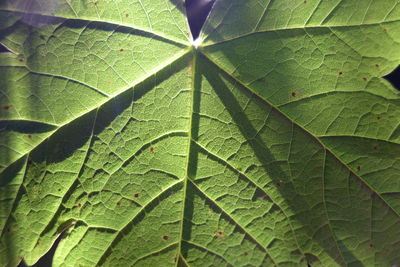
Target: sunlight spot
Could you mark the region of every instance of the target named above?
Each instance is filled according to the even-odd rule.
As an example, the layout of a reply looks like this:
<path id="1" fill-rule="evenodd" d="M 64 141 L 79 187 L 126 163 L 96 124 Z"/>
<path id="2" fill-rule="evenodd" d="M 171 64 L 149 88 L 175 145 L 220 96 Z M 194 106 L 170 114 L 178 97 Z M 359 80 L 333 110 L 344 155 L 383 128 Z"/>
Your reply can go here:
<path id="1" fill-rule="evenodd" d="M 201 45 L 203 40 L 199 37 L 196 39 L 191 41 L 191 43 L 196 49 Z"/>

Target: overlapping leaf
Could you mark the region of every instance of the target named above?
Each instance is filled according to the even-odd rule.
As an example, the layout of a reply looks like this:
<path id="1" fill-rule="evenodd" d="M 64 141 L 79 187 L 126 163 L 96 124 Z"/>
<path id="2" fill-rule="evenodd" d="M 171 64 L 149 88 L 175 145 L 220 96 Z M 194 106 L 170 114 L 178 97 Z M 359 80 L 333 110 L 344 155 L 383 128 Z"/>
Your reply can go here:
<path id="1" fill-rule="evenodd" d="M 51 1 L 4 1 L 1 5 L 1 42 L 13 52 L 0 54 L 0 167 L 0 229 L 1 233 L 0 262 L 1 266 L 15 266 L 23 259 L 31 265 L 45 254 L 61 233 L 62 238 L 54 257 L 53 266 L 304 266 L 389 266 L 400 263 L 400 100 L 398 92 L 381 77 L 393 70 L 400 62 L 400 1 L 396 0 L 244 1 L 217 0 L 203 30 L 203 44 L 197 51 L 191 46 L 182 2 L 158 0 L 120 1 L 95 0 Z"/>

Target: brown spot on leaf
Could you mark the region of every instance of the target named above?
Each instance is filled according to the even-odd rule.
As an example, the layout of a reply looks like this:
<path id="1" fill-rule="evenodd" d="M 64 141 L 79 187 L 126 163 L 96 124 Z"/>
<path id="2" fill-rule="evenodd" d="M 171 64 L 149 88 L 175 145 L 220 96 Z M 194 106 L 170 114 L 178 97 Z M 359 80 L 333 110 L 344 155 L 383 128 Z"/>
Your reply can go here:
<path id="1" fill-rule="evenodd" d="M 379 146 L 375 146 L 372 148 L 376 151 L 379 150 Z"/>
<path id="2" fill-rule="evenodd" d="M 32 136 L 33 135 L 29 134 L 27 136 L 28 139 L 32 140 Z"/>
<path id="3" fill-rule="evenodd" d="M 243 256 L 244 254 L 244 256 L 248 256 L 248 252 L 244 252 Z"/>
<path id="4" fill-rule="evenodd" d="M 2 107 L 4 108 L 3 109 L 7 111 L 12 107 L 10 105 L 6 105 Z"/>
<path id="5" fill-rule="evenodd" d="M 136 198 L 138 198 L 140 196 L 139 193 L 135 193 L 134 196 Z"/>
<path id="6" fill-rule="evenodd" d="M 291 95 L 292 97 L 296 97 L 296 92 L 292 92 Z"/>
<path id="7" fill-rule="evenodd" d="M 364 82 L 365 81 L 368 81 L 368 78 L 367 77 L 363 77 Z"/>
<path id="8" fill-rule="evenodd" d="M 377 120 L 380 120 L 381 118 L 381 116 L 377 116 Z"/>
<path id="9" fill-rule="evenodd" d="M 82 203 L 79 203 L 77 205 L 79 209 L 82 205 L 80 204 Z"/>
<path id="10" fill-rule="evenodd" d="M 339 73 L 339 75 L 343 75 L 344 74 L 341 70 Z"/>
<path id="11" fill-rule="evenodd" d="M 128 18 L 129 16 L 129 14 L 125 14 L 125 17 Z"/>
<path id="12" fill-rule="evenodd" d="M 168 239 L 169 241 L 169 236 L 168 235 L 164 235 L 163 238 L 163 240 L 167 241 Z"/>
<path id="13" fill-rule="evenodd" d="M 368 247 L 373 248 L 374 247 L 372 243 L 368 245 L 370 246 Z"/>
<path id="14" fill-rule="evenodd" d="M 120 207 L 120 202 L 119 201 L 116 203 L 118 207 L 119 205 Z"/>
<path id="15" fill-rule="evenodd" d="M 122 48 L 118 51 L 123 52 L 125 50 Z"/>
<path id="16" fill-rule="evenodd" d="M 153 153 L 154 153 L 155 149 L 152 145 L 149 149 L 150 152 Z"/>
<path id="17" fill-rule="evenodd" d="M 23 58 L 18 58 L 20 59 L 17 61 L 22 62 L 25 60 Z"/>
<path id="18" fill-rule="evenodd" d="M 177 257 L 174 257 L 173 260 L 174 263 L 178 262 L 177 261 Z"/>
<path id="19" fill-rule="evenodd" d="M 224 236 L 223 232 L 221 231 L 216 231 L 215 234 L 217 238 L 223 238 Z"/>
<path id="20" fill-rule="evenodd" d="M 381 66 L 379 64 L 375 64 L 375 67 L 379 68 Z"/>

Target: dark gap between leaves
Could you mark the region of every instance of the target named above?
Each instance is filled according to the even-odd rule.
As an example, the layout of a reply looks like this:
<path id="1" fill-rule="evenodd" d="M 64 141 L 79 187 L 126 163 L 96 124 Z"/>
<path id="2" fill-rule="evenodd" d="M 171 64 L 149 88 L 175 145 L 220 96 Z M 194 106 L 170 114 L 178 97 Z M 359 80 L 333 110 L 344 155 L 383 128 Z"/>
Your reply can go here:
<path id="1" fill-rule="evenodd" d="M 400 90 L 400 66 L 398 66 L 394 71 L 384 77 L 386 79 L 390 82 L 391 82 L 394 87 L 398 90 Z"/>
<path id="2" fill-rule="evenodd" d="M 62 234 L 63 235 L 62 233 L 55 241 L 49 251 L 43 255 L 44 256 L 40 258 L 38 262 L 31 266 L 29 267 L 52 267 L 52 263 L 54 254 L 58 245 L 62 238 Z M 28 267 L 28 265 L 26 265 L 24 261 L 21 261 L 18 267 Z"/>
<path id="3" fill-rule="evenodd" d="M 0 53 L 9 52 L 10 52 L 8 48 L 7 50 L 7 47 L 6 47 L 2 44 L 0 42 Z"/>
<path id="4" fill-rule="evenodd" d="M 193 38 L 195 41 L 198 37 L 207 17 L 210 12 L 215 0 L 186 0 L 185 5 L 189 24 Z"/>

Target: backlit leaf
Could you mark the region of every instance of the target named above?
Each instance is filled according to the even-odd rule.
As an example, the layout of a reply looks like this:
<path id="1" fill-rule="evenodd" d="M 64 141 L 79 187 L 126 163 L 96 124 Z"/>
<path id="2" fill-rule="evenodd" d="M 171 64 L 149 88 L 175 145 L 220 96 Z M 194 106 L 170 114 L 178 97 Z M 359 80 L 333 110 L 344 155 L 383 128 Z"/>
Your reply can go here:
<path id="1" fill-rule="evenodd" d="M 384 77 L 400 64 L 400 0 L 216 0 L 200 36 L 202 43 L 197 49 L 191 45 L 183 0 L 7 0 L 0 3 L 0 42 L 10 50 L 0 56 L 0 266 L 16 266 L 22 260 L 31 265 L 38 261 L 61 235 L 53 260 L 53 266 L 305 266 L 398 266 L 400 259 L 400 94 Z"/>

